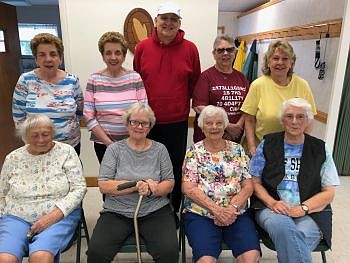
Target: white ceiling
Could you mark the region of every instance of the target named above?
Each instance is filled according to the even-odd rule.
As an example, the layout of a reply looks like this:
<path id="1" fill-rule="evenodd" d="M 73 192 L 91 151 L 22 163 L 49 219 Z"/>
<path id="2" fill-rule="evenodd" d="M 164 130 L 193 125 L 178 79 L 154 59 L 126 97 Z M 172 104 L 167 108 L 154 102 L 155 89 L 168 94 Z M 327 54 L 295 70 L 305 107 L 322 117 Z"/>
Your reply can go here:
<path id="1" fill-rule="evenodd" d="M 219 0 L 219 11 L 224 12 L 244 12 L 254 8 L 267 2 L 269 2 L 269 0 Z"/>
<path id="2" fill-rule="evenodd" d="M 228 12 L 243 12 L 249 10 L 262 4 L 268 2 L 268 0 L 219 0 L 219 11 Z M 58 0 L 7 0 L 3 1 L 0 2 L 2 2 L 17 6 L 22 6 L 43 5 L 58 5 Z"/>

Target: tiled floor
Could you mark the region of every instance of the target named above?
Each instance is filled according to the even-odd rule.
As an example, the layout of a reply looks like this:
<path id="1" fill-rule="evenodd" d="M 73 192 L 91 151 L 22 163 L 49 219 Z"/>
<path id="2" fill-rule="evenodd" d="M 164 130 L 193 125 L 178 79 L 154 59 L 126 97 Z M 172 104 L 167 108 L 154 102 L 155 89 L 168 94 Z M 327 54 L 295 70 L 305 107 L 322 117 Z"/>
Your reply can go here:
<path id="1" fill-rule="evenodd" d="M 350 248 L 349 250 L 350 241 L 350 177 L 341 177 L 341 186 L 337 187 L 336 196 L 333 205 L 334 216 L 333 219 L 333 250 L 326 252 L 328 263 L 346 263 L 350 262 Z M 91 235 L 94 226 L 98 217 L 98 213 L 101 209 L 102 201 L 101 196 L 97 188 L 89 188 L 89 189 L 84 201 L 84 209 L 89 230 Z M 263 256 L 260 262 L 267 263 L 277 262 L 275 253 L 262 245 Z M 75 245 L 70 250 L 62 254 L 61 263 L 71 263 L 75 262 Z M 136 262 L 136 254 L 120 254 L 114 262 L 119 262 L 123 263 L 130 262 Z M 223 251 L 218 262 L 225 263 L 234 262 L 234 259 L 229 251 Z M 191 254 L 191 250 L 188 246 L 186 249 L 186 262 L 192 262 Z M 320 253 L 313 253 L 313 259 L 315 263 L 322 262 Z M 86 262 L 86 258 L 85 254 L 86 248 L 86 244 L 83 240 L 82 255 L 81 262 Z M 151 258 L 146 254 L 142 254 L 144 262 L 152 262 Z"/>

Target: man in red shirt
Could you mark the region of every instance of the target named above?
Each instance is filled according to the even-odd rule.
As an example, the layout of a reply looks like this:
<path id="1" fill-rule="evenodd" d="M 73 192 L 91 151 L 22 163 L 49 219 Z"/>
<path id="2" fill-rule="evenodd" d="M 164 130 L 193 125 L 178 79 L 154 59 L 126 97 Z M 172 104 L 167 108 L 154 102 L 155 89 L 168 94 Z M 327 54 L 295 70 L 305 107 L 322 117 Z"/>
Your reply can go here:
<path id="1" fill-rule="evenodd" d="M 182 166 L 187 144 L 188 120 L 190 108 L 190 101 L 194 86 L 201 72 L 198 50 L 194 44 L 184 38 L 184 31 L 180 29 L 181 23 L 180 8 L 174 3 L 168 2 L 159 6 L 155 20 L 155 27 L 150 38 L 143 40 L 136 46 L 133 63 L 135 69 L 142 77 L 146 90 L 149 104 L 155 113 L 156 117 L 156 124 L 150 132 L 149 137 L 164 144 L 168 151 L 172 162 L 175 179 L 175 185 L 172 194 L 172 202 L 175 212 L 178 212 L 181 201 L 181 182 Z"/>

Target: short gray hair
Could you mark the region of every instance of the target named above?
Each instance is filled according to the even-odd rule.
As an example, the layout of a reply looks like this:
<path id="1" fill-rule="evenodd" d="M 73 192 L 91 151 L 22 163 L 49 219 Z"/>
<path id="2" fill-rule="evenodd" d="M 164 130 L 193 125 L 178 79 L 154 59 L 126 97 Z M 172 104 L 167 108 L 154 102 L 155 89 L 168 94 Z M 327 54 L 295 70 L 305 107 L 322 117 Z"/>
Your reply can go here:
<path id="1" fill-rule="evenodd" d="M 128 126 L 130 120 L 130 116 L 135 113 L 145 113 L 148 117 L 150 124 L 151 124 L 150 127 L 151 129 L 155 124 L 156 120 L 155 115 L 151 107 L 146 104 L 142 104 L 142 103 L 137 102 L 133 104 L 127 109 L 123 115 L 123 122 L 126 127 Z"/>
<path id="2" fill-rule="evenodd" d="M 235 45 L 234 44 L 234 39 L 227 35 L 222 35 L 224 36 L 217 36 L 214 41 L 213 45 L 213 49 L 214 51 L 216 47 L 221 41 L 225 41 L 231 44 L 232 44 L 232 46 L 236 49 Z"/>
<path id="3" fill-rule="evenodd" d="M 280 110 L 279 119 L 280 117 L 280 121 L 282 124 L 282 119 L 286 111 L 289 107 L 294 107 L 301 108 L 304 110 L 305 110 L 308 120 L 308 122 L 312 121 L 314 118 L 311 105 L 308 101 L 302 98 L 299 98 L 295 97 L 297 98 L 292 98 L 287 100 L 283 102 L 281 107 Z"/>
<path id="4" fill-rule="evenodd" d="M 21 138 L 24 143 L 28 143 L 28 135 L 30 131 L 34 128 L 38 127 L 40 125 L 45 125 L 51 129 L 51 135 L 53 139 L 56 131 L 56 129 L 53 123 L 49 117 L 45 115 L 39 114 L 35 114 L 37 115 L 31 115 L 27 117 L 25 121 L 21 124 L 18 130 L 18 134 Z"/>
<path id="5" fill-rule="evenodd" d="M 198 118 L 198 126 L 203 130 L 204 119 L 207 117 L 211 117 L 217 115 L 221 115 L 222 119 L 223 117 L 224 124 L 224 128 L 226 128 L 228 126 L 229 122 L 228 117 L 226 112 L 223 108 L 214 106 L 212 105 L 208 105 L 202 110 Z"/>

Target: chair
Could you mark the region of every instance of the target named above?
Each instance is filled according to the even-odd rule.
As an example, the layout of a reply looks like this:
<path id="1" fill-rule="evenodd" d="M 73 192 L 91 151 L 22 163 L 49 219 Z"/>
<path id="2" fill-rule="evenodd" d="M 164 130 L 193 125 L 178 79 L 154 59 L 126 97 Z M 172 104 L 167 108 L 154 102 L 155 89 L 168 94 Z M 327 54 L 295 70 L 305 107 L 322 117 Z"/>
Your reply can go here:
<path id="1" fill-rule="evenodd" d="M 84 238 L 86 239 L 88 245 L 90 240 L 84 212 L 83 208 L 82 207 L 81 214 L 81 218 L 79 223 L 76 228 L 75 232 L 72 238 L 65 249 L 60 253 L 63 253 L 67 251 L 76 243 L 76 263 L 80 263 L 81 255 L 81 239 Z M 28 257 L 28 255 L 25 256 Z M 83 235 L 82 233 L 83 230 Z"/>
<path id="2" fill-rule="evenodd" d="M 72 239 L 69 243 L 67 247 L 62 251 L 62 253 L 70 249 L 71 247 L 74 244 L 75 240 L 77 245 L 76 252 L 76 263 L 80 263 L 81 253 L 81 239 L 84 238 L 86 239 L 87 245 L 88 246 L 90 240 L 87 225 L 84 212 L 84 210 L 82 207 L 81 214 L 81 218 L 79 223 L 74 234 Z M 82 233 L 83 230 L 83 235 Z"/>
<path id="3" fill-rule="evenodd" d="M 256 227 L 259 237 L 259 238 L 264 245 L 268 248 L 274 251 L 276 251 L 274 244 L 267 232 L 263 229 L 257 224 L 256 223 Z M 317 247 L 312 251 L 315 252 L 319 252 L 321 253 L 322 261 L 323 263 L 327 263 L 327 261 L 325 251 L 329 250 L 329 248 L 324 240 L 321 240 Z"/>

